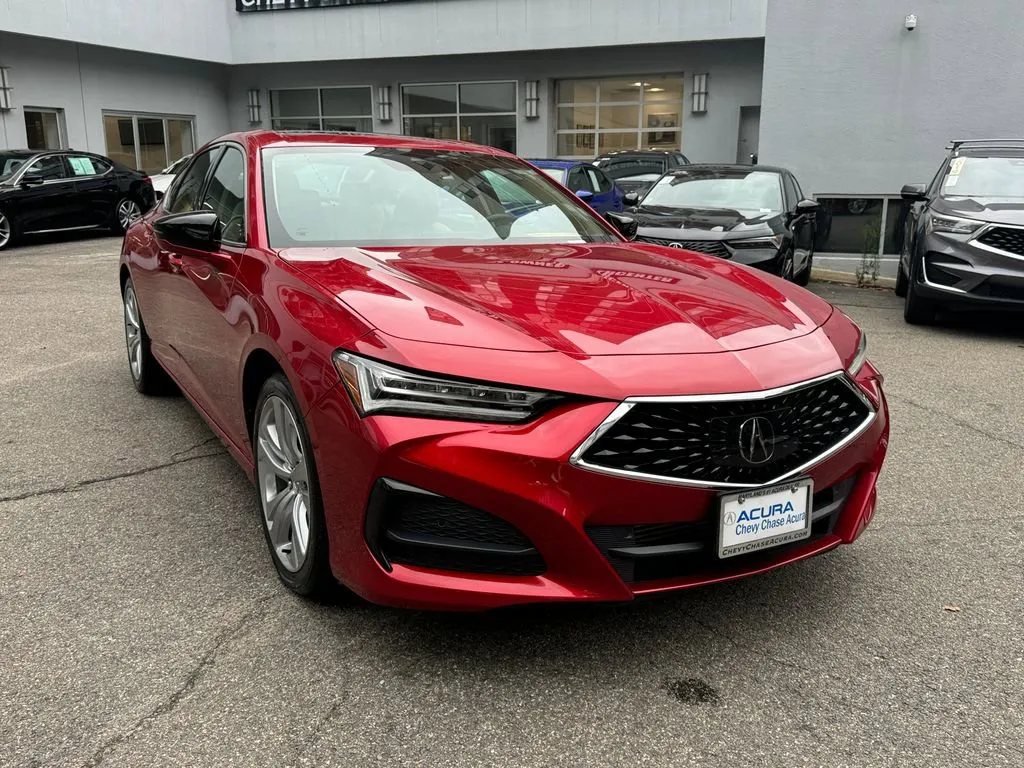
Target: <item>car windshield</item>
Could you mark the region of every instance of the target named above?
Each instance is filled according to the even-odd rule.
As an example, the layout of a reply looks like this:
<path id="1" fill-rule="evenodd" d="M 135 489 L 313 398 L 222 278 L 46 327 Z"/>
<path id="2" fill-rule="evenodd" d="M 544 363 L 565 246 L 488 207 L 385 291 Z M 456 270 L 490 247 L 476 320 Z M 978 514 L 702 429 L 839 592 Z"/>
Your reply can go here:
<path id="1" fill-rule="evenodd" d="M 667 160 L 660 158 L 621 157 L 602 160 L 598 165 L 612 180 L 631 179 L 639 177 L 650 176 L 660 177 L 665 171 L 667 166 Z"/>
<path id="2" fill-rule="evenodd" d="M 780 212 L 783 208 L 780 174 L 772 172 L 724 169 L 720 170 L 681 170 L 662 178 L 648 193 L 642 203 L 648 206 L 727 209 L 760 214 Z"/>
<path id="3" fill-rule="evenodd" d="M 271 147 L 262 152 L 268 230 L 272 247 L 317 246 L 366 246 L 462 244 L 614 242 L 616 238 L 582 204 L 565 195 L 540 172 L 513 159 L 483 153 L 355 146 Z"/>
<path id="4" fill-rule="evenodd" d="M 958 197 L 979 198 L 1024 199 L 1024 157 L 959 157 L 953 159 L 942 185 L 941 193 L 943 198 Z"/>
<path id="5" fill-rule="evenodd" d="M 31 155 L 0 153 L 0 182 L 13 176 L 16 171 L 30 159 Z"/>
<path id="6" fill-rule="evenodd" d="M 560 168 L 541 168 L 540 170 L 545 174 L 549 176 L 559 183 L 564 185 L 566 178 L 566 169 Z"/>

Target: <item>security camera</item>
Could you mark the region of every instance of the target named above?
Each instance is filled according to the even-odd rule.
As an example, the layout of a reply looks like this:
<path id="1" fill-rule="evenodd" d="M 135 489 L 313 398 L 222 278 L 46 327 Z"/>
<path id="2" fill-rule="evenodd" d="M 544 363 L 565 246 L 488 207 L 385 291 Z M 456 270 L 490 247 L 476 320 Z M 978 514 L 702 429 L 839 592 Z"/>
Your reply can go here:
<path id="1" fill-rule="evenodd" d="M 918 16 L 914 14 L 910 14 L 906 16 L 905 22 L 905 26 L 908 31 L 912 31 L 917 28 L 918 20 Z"/>

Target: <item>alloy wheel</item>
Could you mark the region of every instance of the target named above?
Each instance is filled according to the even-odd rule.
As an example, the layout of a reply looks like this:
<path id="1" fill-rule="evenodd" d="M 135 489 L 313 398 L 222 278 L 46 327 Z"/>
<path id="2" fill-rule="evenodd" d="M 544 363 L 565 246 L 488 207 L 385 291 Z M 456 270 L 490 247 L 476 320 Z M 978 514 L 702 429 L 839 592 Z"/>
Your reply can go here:
<path id="1" fill-rule="evenodd" d="M 143 359 L 142 328 L 139 309 L 133 287 L 129 284 L 126 288 L 124 296 L 124 317 L 126 340 L 131 371 L 133 379 L 137 381 L 141 378 L 143 370 Z"/>
<path id="2" fill-rule="evenodd" d="M 309 550 L 311 509 L 308 463 L 303 451 L 297 421 L 290 405 L 280 397 L 272 395 L 264 401 L 258 420 L 256 435 L 257 469 L 261 507 L 273 550 L 281 565 L 289 572 L 297 572 L 303 567 Z"/>
<path id="3" fill-rule="evenodd" d="M 0 213 L 0 250 L 7 245 L 11 239 L 12 229 L 10 221 L 3 213 Z"/>
<path id="4" fill-rule="evenodd" d="M 121 228 L 125 230 L 129 228 L 137 219 L 141 217 L 141 210 L 138 204 L 132 200 L 124 198 L 118 206 L 117 213 L 118 222 Z"/>

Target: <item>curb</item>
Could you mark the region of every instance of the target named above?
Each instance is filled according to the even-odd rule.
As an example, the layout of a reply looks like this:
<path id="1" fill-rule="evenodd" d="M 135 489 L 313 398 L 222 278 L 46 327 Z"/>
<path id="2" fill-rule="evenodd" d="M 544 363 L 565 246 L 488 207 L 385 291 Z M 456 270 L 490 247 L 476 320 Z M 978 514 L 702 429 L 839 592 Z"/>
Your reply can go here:
<path id="1" fill-rule="evenodd" d="M 811 275 L 811 279 L 818 282 L 823 282 L 834 283 L 843 285 L 858 286 L 858 282 L 855 274 L 844 272 L 822 269 L 813 266 Z M 873 283 L 858 287 L 873 288 L 886 288 L 891 289 L 895 287 L 896 282 L 895 278 L 883 277 L 878 277 Z"/>

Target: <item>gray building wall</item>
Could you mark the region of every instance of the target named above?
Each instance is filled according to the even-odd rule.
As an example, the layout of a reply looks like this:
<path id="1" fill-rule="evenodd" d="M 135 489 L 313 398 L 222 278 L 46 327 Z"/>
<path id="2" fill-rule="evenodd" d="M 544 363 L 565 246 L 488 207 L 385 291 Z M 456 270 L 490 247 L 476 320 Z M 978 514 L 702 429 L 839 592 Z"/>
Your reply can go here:
<path id="1" fill-rule="evenodd" d="M 0 30 L 60 40 L 168 55 L 206 61 L 227 62 L 231 46 L 226 42 L 228 18 L 235 15 L 234 0 L 0 0 Z M 0 46 L 0 60 L 5 52 Z"/>
<path id="2" fill-rule="evenodd" d="M 240 14 L 232 10 L 229 16 L 233 64 L 247 63 L 361 59 L 612 46 L 763 37 L 768 0 L 419 0 L 408 2 L 323 9 Z M 233 5 L 234 0 L 208 0 Z"/>
<path id="3" fill-rule="evenodd" d="M 917 0 L 899 4 L 889 0 L 770 0 L 767 18 L 760 162 L 784 165 L 796 172 L 807 192 L 816 193 L 897 193 L 904 183 L 930 181 L 943 156 L 948 139 L 1024 136 L 1024 48 L 1020 0 Z M 903 24 L 907 12 L 918 15 L 918 29 L 909 33 Z"/>
<path id="4" fill-rule="evenodd" d="M 386 59 L 370 61 L 325 61 L 300 64 L 240 66 L 230 67 L 230 122 L 235 129 L 248 129 L 247 93 L 250 88 L 260 88 L 264 128 L 270 125 L 268 90 L 303 86 L 392 85 L 394 120 L 389 124 L 375 123 L 375 131 L 398 133 L 402 130 L 400 84 L 441 81 L 518 79 L 522 96 L 522 80 L 541 80 L 541 118 L 535 121 L 519 117 L 518 150 L 522 156 L 542 157 L 554 154 L 554 81 L 560 79 L 612 76 L 681 73 L 686 75 L 687 100 L 684 105 L 683 150 L 694 161 L 734 161 L 736 154 L 740 106 L 760 105 L 763 40 L 746 40 L 718 42 L 635 47 L 626 54 L 618 48 L 514 53 L 501 56 L 448 56 L 411 59 Z M 689 90 L 694 73 L 709 73 L 708 114 L 692 115 L 689 108 Z M 518 112 L 524 113 L 521 97 Z"/>
<path id="5" fill-rule="evenodd" d="M 116 111 L 194 116 L 197 142 L 203 143 L 229 130 L 227 79 L 226 67 L 219 65 L 10 34 L 0 32 L 0 64 L 9 67 L 13 92 L 14 110 L 0 112 L 0 148 L 23 148 L 27 144 L 23 110 L 26 106 L 64 109 L 68 141 L 71 148 L 106 153 L 102 115 L 104 111 Z"/>

